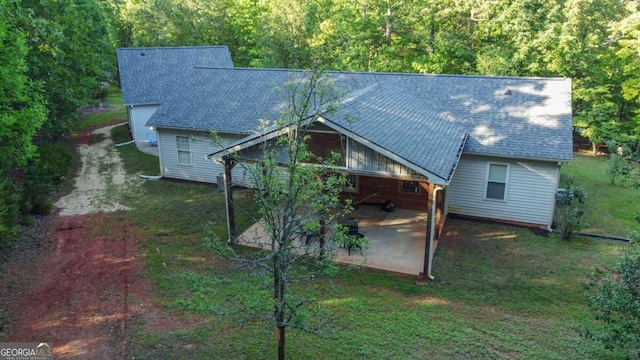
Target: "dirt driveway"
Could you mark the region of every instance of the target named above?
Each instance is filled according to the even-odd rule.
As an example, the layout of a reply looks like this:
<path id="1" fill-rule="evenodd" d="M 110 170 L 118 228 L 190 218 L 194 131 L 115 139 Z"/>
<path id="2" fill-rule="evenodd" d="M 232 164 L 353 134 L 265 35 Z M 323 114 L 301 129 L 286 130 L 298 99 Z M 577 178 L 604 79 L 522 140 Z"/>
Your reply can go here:
<path id="1" fill-rule="evenodd" d="M 127 220 L 126 215 L 128 208 L 117 202 L 115 194 L 127 187 L 136 186 L 135 179 L 126 175 L 110 137 L 111 126 L 80 135 L 79 152 L 83 161 L 73 192 L 56 202 L 59 213 L 46 230 L 53 244 L 32 262 L 14 261 L 6 264 L 2 278 L 2 302 L 9 301 L 1 307 L 10 310 L 12 319 L 4 342 L 53 342 L 55 359 L 127 359 L 127 341 L 129 324 L 132 318 L 141 319 L 149 326 L 169 326 L 149 299 L 153 299 L 153 294 L 141 276 L 142 262 L 138 254 L 138 243 L 141 237 Z"/>

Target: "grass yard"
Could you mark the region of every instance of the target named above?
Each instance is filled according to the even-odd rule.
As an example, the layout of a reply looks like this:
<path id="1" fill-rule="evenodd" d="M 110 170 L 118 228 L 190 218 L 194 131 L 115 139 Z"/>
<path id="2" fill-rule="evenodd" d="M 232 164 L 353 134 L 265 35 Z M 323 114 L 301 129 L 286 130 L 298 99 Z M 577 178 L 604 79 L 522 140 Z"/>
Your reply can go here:
<path id="1" fill-rule="evenodd" d="M 319 279 L 301 286 L 296 290 L 314 294 L 318 304 L 335 322 L 335 333 L 324 338 L 294 331 L 287 332 L 287 356 L 294 359 L 478 359 L 623 359 L 622 355 L 606 351 L 599 345 L 580 336 L 581 329 L 592 323 L 581 289 L 581 281 L 596 267 L 613 264 L 626 245 L 619 242 L 581 237 L 565 242 L 556 236 L 541 237 L 523 228 L 451 219 L 447 223 L 447 234 L 437 250 L 434 266 L 437 281 L 424 285 L 417 285 L 413 278 L 360 270 L 343 271 L 333 279 Z M 137 191 L 125 195 L 123 202 L 135 210 L 111 214 L 111 226 L 119 226 L 124 217 L 135 225 L 144 238 L 140 249 L 146 261 L 146 273 L 158 295 L 156 301 L 168 314 L 193 325 L 167 331 L 150 331 L 143 319 L 132 319 L 129 325 L 128 357 L 138 359 L 270 359 L 276 356 L 275 328 L 259 322 L 239 323 L 231 316 L 216 315 L 215 302 L 228 296 L 236 296 L 238 286 L 227 286 L 220 278 L 220 270 L 225 264 L 213 256 L 202 240 L 207 226 L 220 236 L 226 236 L 223 194 L 212 185 L 170 181 L 144 181 Z M 632 213 L 640 213 L 638 194 L 610 186 L 604 174 L 605 160 L 577 156 L 573 164 L 563 167 L 563 175 L 571 173 L 588 189 L 591 201 L 589 219 L 593 231 L 622 235 L 634 225 Z M 129 174 L 158 172 L 157 158 L 138 152 L 133 145 L 117 148 Z M 248 227 L 256 210 L 249 191 L 237 191 L 235 198 L 238 205 L 248 211 L 236 213 L 239 231 Z M 117 127 L 112 134 L 116 142 L 127 135 L 125 127 Z"/>
<path id="2" fill-rule="evenodd" d="M 607 234 L 626 237 L 631 229 L 640 228 L 640 225 L 634 216 L 640 215 L 640 189 L 625 189 L 611 184 L 610 178 L 606 173 L 608 157 L 596 157 L 574 154 L 574 158 L 571 163 L 562 167 L 562 176 L 573 175 L 576 179 L 579 185 L 584 186 L 587 190 L 588 205 L 585 216 L 589 226 L 584 232 Z"/>
<path id="3" fill-rule="evenodd" d="M 580 330 L 591 320 L 582 296 L 580 280 L 596 266 L 611 263 L 621 251 L 620 243 L 584 238 L 570 242 L 537 236 L 526 229 L 457 220 L 448 222 L 448 238 L 438 249 L 434 267 L 438 281 L 425 286 L 417 284 L 410 278 L 359 270 L 342 272 L 337 278 L 318 280 L 300 287 L 296 290 L 313 293 L 328 316 L 334 318 L 337 331 L 334 336 L 320 337 L 293 331 L 288 332 L 288 355 L 292 358 L 317 359 L 389 359 L 515 358 L 530 359 L 596 359 L 617 358 L 580 336 Z M 219 277 L 219 261 L 209 255 L 196 231 L 206 219 L 184 221 L 186 217 L 167 225 L 168 218 L 146 219 L 143 232 L 147 234 L 147 263 L 150 277 L 157 287 L 163 306 L 172 313 L 201 321 L 200 326 L 169 332 L 149 332 L 142 323 L 135 324 L 130 338 L 129 351 L 136 359 L 215 358 L 233 359 L 237 358 L 264 359 L 276 357 L 274 328 L 258 322 L 239 324 L 231 317 L 215 315 L 217 301 L 235 293 L 237 286 L 225 286 Z M 189 186 L 189 209 L 208 207 L 204 201 L 216 201 Z M 177 209 L 178 196 L 172 191 L 153 187 L 164 195 L 167 191 L 173 200 L 165 204 L 169 213 Z M 215 205 L 210 208 L 210 218 L 221 216 Z M 189 210 L 188 215 L 201 212 Z"/>
<path id="4" fill-rule="evenodd" d="M 586 238 L 569 242 L 560 240 L 557 236 L 540 237 L 523 228 L 450 219 L 446 239 L 438 248 L 433 269 L 439 281 L 425 286 L 416 284 L 412 278 L 359 270 L 341 272 L 336 278 L 319 280 L 301 286 L 298 290 L 315 294 L 319 304 L 336 322 L 336 334 L 320 337 L 294 331 L 287 332 L 288 357 L 309 359 L 362 359 L 385 358 L 419 359 L 486 358 L 559 359 L 620 359 L 579 335 L 582 328 L 591 321 L 579 284 L 594 267 L 613 263 L 624 246 L 617 242 Z M 233 359 L 237 358 L 258 359 L 274 358 L 276 353 L 274 328 L 259 322 L 238 324 L 233 317 L 216 315 L 218 299 L 234 296 L 237 286 L 224 286 L 219 277 L 221 264 L 204 245 L 203 237 L 207 221 L 214 221 L 214 231 L 226 235 L 223 196 L 214 186 L 168 181 L 146 181 L 140 194 L 129 200 L 135 211 L 127 213 L 145 236 L 144 249 L 148 275 L 159 294 L 158 302 L 172 315 L 196 322 L 200 325 L 169 332 L 150 332 L 142 321 L 132 324 L 129 342 L 129 354 L 137 359 L 214 358 Z M 120 150 L 128 170 L 155 165 L 157 159 L 147 155 L 129 156 L 126 147 Z M 243 191 L 235 195 L 242 208 L 252 208 L 251 192 Z M 250 225 L 250 218 L 240 215 L 240 231 Z"/>
<path id="5" fill-rule="evenodd" d="M 100 111 L 81 117 L 80 121 L 76 127 L 77 132 L 92 128 L 114 124 L 125 121 L 127 121 L 127 112 L 125 107 L 123 104 L 123 99 L 120 92 L 108 95 L 104 104 L 105 105 L 110 107 L 113 109 L 109 111 Z"/>

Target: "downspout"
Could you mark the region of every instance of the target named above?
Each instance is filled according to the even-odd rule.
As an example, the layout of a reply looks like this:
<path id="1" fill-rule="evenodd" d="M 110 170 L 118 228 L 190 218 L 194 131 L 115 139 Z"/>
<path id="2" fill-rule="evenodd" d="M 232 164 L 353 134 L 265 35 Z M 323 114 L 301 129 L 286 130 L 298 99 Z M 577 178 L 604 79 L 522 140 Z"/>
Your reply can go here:
<path id="1" fill-rule="evenodd" d="M 129 125 L 131 134 L 131 138 L 135 141 L 136 140 L 135 127 L 133 105 L 129 105 L 128 111 L 129 119 Z"/>
<path id="2" fill-rule="evenodd" d="M 438 191 L 444 190 L 444 186 L 436 185 L 433 191 L 432 199 L 431 222 L 429 240 L 429 248 L 428 261 L 427 276 L 429 280 L 435 280 L 435 278 L 432 274 L 432 264 L 434 252 L 433 245 L 434 245 L 435 231 L 436 224 L 437 196 Z"/>
<path id="3" fill-rule="evenodd" d="M 225 200 L 225 204 L 227 220 L 227 230 L 229 235 L 228 242 L 232 242 L 234 239 L 231 238 L 232 231 L 231 220 L 229 217 L 229 212 L 228 210 L 230 205 L 229 200 L 229 190 L 227 184 L 227 173 L 226 169 L 222 172 L 223 177 L 224 187 Z M 205 155 L 205 160 L 211 160 L 215 163 L 221 165 L 224 169 L 226 166 L 225 161 L 221 161 L 211 157 L 211 155 Z"/>
<path id="4" fill-rule="evenodd" d="M 225 202 L 227 222 L 227 230 L 229 235 L 227 241 L 228 242 L 230 243 L 235 241 L 235 239 L 233 239 L 231 221 L 229 214 L 229 209 L 231 205 L 229 199 L 229 192 L 230 190 L 228 186 L 227 186 L 229 179 L 227 179 L 228 175 L 227 176 L 226 165 L 227 164 L 223 165 L 225 167 L 225 171 L 223 173 L 224 190 L 225 198 Z"/>

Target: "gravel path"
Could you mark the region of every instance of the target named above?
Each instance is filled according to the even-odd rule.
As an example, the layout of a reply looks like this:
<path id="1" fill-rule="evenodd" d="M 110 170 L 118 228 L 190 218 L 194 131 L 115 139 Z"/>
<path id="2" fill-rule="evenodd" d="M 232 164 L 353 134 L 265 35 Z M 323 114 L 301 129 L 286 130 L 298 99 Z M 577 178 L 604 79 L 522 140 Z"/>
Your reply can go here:
<path id="1" fill-rule="evenodd" d="M 60 214 L 36 219 L 36 224 L 28 229 L 0 270 L 0 342 L 53 342 L 55 359 L 127 359 L 129 326 L 133 318 L 156 330 L 170 328 L 175 322 L 163 315 L 158 307 L 153 304 L 154 293 L 142 275 L 143 261 L 138 252 L 138 244 L 142 236 L 128 219 L 127 212 L 114 212 L 129 209 L 117 201 L 122 191 L 135 190 L 136 176 L 127 176 L 110 136 L 111 129 L 119 124 L 80 134 L 78 148 L 82 161 L 73 192 L 56 202 Z"/>
<path id="2" fill-rule="evenodd" d="M 112 128 L 125 124 L 122 123 L 98 129 L 91 132 L 94 137 L 98 136 L 101 141 L 91 144 L 80 144 L 78 150 L 82 160 L 82 165 L 76 180 L 76 186 L 71 193 L 59 199 L 55 206 L 60 209 L 60 216 L 82 215 L 103 212 L 109 212 L 131 209 L 117 202 L 117 195 L 126 185 L 126 173 L 123 167 L 122 162 L 115 149 L 110 135 Z"/>

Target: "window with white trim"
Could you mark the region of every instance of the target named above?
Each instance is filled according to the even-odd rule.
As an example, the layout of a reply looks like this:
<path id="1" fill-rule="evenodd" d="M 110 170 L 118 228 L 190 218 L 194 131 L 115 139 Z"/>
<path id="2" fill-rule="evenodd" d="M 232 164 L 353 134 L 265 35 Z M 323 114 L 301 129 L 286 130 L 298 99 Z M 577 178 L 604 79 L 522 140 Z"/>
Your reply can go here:
<path id="1" fill-rule="evenodd" d="M 505 200 L 506 198 L 506 192 L 508 173 L 508 164 L 503 164 L 489 163 L 488 166 L 486 194 L 486 199 Z"/>
<path id="2" fill-rule="evenodd" d="M 178 164 L 187 165 L 192 165 L 191 158 L 191 151 L 190 138 L 187 136 L 176 136 L 177 151 L 178 159 Z"/>

